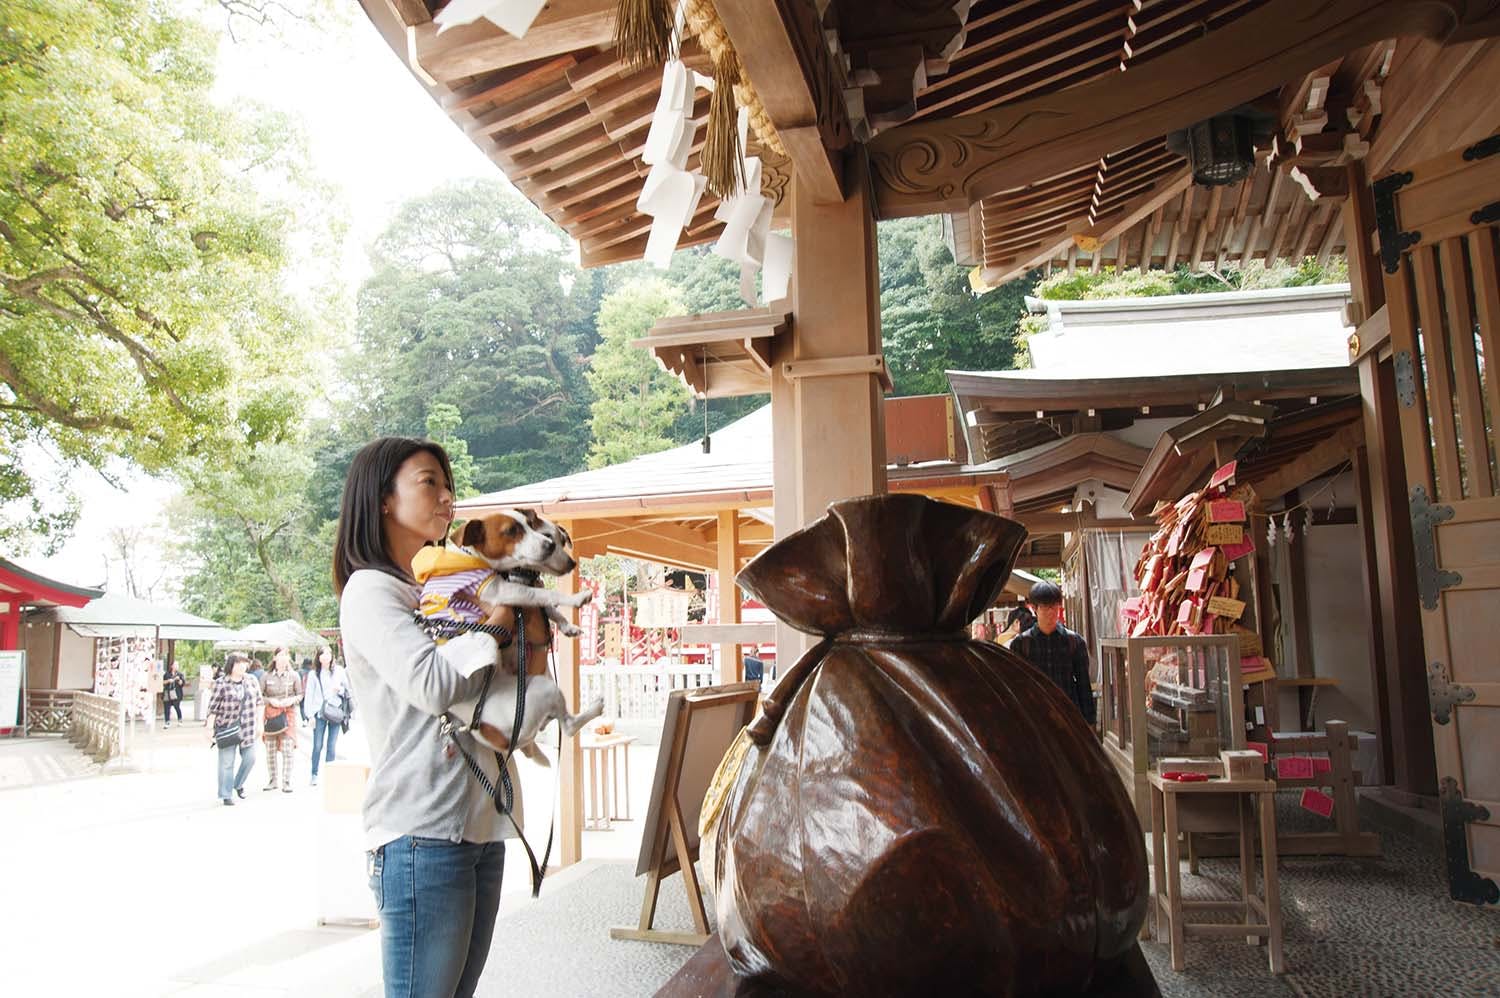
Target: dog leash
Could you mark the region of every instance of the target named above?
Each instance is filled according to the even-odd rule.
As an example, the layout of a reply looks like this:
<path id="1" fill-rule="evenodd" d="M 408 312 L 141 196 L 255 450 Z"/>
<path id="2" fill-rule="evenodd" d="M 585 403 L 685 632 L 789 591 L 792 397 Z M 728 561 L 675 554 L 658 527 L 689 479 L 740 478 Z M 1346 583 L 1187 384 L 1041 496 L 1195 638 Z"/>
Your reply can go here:
<path id="1" fill-rule="evenodd" d="M 443 726 L 471 773 L 491 799 L 496 809 L 510 824 L 526 853 L 531 872 L 533 898 L 538 897 L 545 872 L 546 858 L 540 866 L 534 852 L 513 814 L 514 788 L 508 773 L 508 765 L 515 750 L 515 737 L 522 729 L 525 713 L 526 649 L 524 610 L 517 606 L 515 633 L 499 625 L 476 624 L 444 618 L 427 618 L 418 609 L 413 615 L 431 636 L 451 637 L 468 632 L 486 633 L 496 637 L 500 647 L 506 647 L 515 639 L 518 658 L 516 707 L 511 745 L 505 754 L 494 752 L 499 778 L 499 788 L 490 780 L 462 740 L 452 722 L 445 718 Z M 495 669 L 491 667 L 486 670 L 472 718 L 465 730 L 474 730 L 479 726 L 484 704 Z M 550 829 L 546 856 L 550 857 L 552 834 Z"/>

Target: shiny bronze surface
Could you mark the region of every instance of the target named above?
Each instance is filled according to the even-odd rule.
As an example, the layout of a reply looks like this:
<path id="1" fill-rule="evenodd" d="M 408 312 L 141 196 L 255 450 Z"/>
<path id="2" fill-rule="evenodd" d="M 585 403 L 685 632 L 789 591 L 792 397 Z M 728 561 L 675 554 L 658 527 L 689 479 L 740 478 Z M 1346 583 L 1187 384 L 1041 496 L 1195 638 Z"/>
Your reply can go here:
<path id="1" fill-rule="evenodd" d="M 715 880 L 719 931 L 730 967 L 740 983 L 787 995 L 1021 995 L 1097 993 L 1133 953 L 1148 899 L 1144 839 L 1122 788 L 1076 708 L 1036 669 L 997 645 L 967 639 L 963 628 L 1000 593 L 1025 530 L 1016 523 L 972 509 L 901 494 L 834 503 L 827 516 L 770 548 L 741 572 L 738 583 L 790 624 L 824 639 L 783 678 L 757 732 L 759 741 L 732 784 L 719 828 Z"/>

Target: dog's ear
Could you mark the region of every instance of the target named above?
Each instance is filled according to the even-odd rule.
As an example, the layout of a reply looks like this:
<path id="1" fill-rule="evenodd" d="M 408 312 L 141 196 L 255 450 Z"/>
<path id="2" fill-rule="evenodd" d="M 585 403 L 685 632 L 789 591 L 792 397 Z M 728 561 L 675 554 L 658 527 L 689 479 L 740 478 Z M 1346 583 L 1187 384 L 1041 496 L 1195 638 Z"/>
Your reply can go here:
<path id="1" fill-rule="evenodd" d="M 485 524 L 483 519 L 476 517 L 465 522 L 457 542 L 466 547 L 475 547 L 480 545 L 484 542 L 485 534 Z"/>
<path id="2" fill-rule="evenodd" d="M 532 529 L 539 529 L 541 526 L 541 519 L 537 513 L 532 509 L 526 508 L 516 508 L 515 512 L 521 515 Z"/>

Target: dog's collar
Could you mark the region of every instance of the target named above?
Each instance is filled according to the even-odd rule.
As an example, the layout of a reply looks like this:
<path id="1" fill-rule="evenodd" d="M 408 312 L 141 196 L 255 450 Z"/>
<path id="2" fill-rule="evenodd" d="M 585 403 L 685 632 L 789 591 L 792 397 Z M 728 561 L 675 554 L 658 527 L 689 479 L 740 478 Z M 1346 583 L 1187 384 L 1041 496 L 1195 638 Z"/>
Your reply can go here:
<path id="1" fill-rule="evenodd" d="M 528 586 L 536 586 L 540 580 L 540 574 L 537 570 L 514 568 L 501 573 L 506 580 Z"/>

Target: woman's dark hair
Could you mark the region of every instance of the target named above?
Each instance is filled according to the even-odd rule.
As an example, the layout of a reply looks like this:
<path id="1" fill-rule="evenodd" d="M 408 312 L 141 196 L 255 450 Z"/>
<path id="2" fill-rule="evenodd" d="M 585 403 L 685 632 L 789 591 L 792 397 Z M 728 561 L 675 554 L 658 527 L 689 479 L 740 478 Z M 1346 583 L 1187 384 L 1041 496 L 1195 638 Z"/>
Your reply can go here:
<path id="1" fill-rule="evenodd" d="M 1005 629 L 1009 629 L 1013 624 L 1019 624 L 1019 630 L 1024 631 L 1035 625 L 1037 616 L 1025 605 L 1021 605 L 1012 609 L 1007 618 Z"/>
<path id="2" fill-rule="evenodd" d="M 394 563 L 385 547 L 381 511 L 383 501 L 394 491 L 396 473 L 410 457 L 421 452 L 431 453 L 442 467 L 447 487 L 452 490 L 453 480 L 450 462 L 444 448 L 431 441 L 402 437 L 382 437 L 364 446 L 352 459 L 346 477 L 333 553 L 333 581 L 335 593 L 341 595 L 345 584 L 354 572 L 365 569 L 381 571 L 404 581 L 411 581 L 408 570 Z"/>

